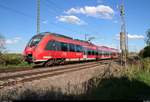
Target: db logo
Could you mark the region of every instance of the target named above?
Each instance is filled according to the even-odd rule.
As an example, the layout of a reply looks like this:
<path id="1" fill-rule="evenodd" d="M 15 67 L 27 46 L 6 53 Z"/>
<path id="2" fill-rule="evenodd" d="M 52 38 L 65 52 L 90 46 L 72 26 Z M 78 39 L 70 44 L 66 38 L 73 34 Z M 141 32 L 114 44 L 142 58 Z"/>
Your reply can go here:
<path id="1" fill-rule="evenodd" d="M 61 53 L 65 56 L 68 54 L 65 52 Z"/>
<path id="2" fill-rule="evenodd" d="M 80 56 L 82 54 L 78 53 L 77 52 L 76 56 Z"/>

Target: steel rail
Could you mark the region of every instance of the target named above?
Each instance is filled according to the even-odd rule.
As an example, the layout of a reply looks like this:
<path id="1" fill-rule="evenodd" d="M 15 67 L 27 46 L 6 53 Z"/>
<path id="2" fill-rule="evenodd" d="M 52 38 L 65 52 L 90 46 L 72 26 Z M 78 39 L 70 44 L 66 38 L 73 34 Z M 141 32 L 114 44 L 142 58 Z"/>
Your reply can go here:
<path id="1" fill-rule="evenodd" d="M 38 79 L 49 77 L 51 77 L 62 74 L 76 71 L 89 68 L 95 68 L 95 67 L 100 65 L 98 62 L 97 64 L 82 66 L 78 67 L 80 68 L 75 67 L 67 69 L 62 69 L 58 71 L 59 70 L 50 72 L 46 73 L 48 74 L 33 76 L 31 77 L 27 76 L 29 77 L 22 76 L 26 78 L 22 78 L 21 80 L 16 80 L 5 82 L 4 83 L 0 85 L 0 89 L 6 87 L 7 86 L 16 85 L 17 83 L 21 83 L 28 82 Z"/>

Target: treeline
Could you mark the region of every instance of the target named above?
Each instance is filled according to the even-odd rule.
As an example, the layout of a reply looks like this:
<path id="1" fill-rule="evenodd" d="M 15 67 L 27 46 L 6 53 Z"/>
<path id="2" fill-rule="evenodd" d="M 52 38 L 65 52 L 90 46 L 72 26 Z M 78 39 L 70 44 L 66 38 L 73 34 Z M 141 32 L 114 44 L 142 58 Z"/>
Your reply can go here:
<path id="1" fill-rule="evenodd" d="M 140 51 L 139 55 L 143 58 L 145 58 L 150 57 L 150 29 L 148 29 L 146 33 L 146 37 L 147 36 L 145 40 L 147 45 L 144 49 Z"/>

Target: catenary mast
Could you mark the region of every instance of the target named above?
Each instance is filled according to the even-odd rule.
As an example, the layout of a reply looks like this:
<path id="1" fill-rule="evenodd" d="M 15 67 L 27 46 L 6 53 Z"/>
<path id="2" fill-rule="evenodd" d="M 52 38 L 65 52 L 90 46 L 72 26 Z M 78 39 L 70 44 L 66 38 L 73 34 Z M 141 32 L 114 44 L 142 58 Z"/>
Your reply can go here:
<path id="1" fill-rule="evenodd" d="M 121 56 L 121 61 L 123 65 L 123 62 L 126 67 L 127 54 L 128 50 L 127 45 L 127 39 L 128 41 L 127 36 L 126 29 L 125 16 L 124 2 L 124 0 L 122 0 L 120 7 L 120 11 L 121 23 L 121 27 L 120 38 L 120 42 Z"/>
<path id="2" fill-rule="evenodd" d="M 40 0 L 37 0 L 37 34 L 41 33 L 40 32 Z"/>

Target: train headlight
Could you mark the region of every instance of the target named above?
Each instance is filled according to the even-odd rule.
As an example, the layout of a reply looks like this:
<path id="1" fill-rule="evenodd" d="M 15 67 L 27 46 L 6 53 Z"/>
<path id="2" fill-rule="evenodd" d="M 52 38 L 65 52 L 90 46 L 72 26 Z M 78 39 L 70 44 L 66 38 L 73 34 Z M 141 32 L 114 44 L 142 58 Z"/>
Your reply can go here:
<path id="1" fill-rule="evenodd" d="M 43 56 L 44 59 L 48 59 L 52 58 L 52 56 Z"/>

